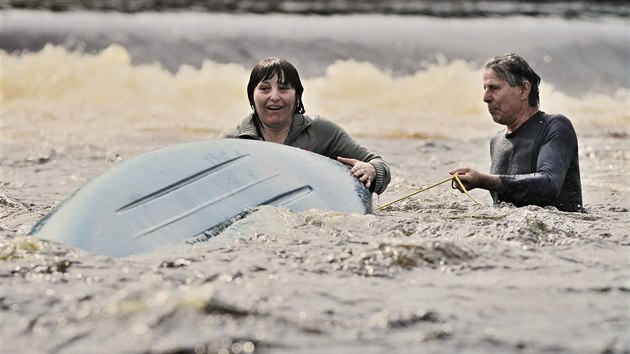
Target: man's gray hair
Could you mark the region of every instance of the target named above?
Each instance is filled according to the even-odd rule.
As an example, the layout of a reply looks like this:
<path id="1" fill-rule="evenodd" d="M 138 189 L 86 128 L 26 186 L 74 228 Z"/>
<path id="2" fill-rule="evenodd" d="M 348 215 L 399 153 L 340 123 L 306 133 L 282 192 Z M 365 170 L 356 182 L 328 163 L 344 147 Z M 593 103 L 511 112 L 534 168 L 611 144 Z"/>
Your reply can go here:
<path id="1" fill-rule="evenodd" d="M 512 87 L 523 87 L 525 81 L 529 82 L 531 86 L 530 93 L 528 97 L 528 102 L 531 107 L 538 107 L 540 99 L 539 96 L 539 85 L 541 81 L 540 77 L 523 58 L 518 55 L 513 53 L 503 55 L 494 57 L 486 63 L 485 68 L 487 70 L 492 69 L 501 78 L 507 82 Z"/>

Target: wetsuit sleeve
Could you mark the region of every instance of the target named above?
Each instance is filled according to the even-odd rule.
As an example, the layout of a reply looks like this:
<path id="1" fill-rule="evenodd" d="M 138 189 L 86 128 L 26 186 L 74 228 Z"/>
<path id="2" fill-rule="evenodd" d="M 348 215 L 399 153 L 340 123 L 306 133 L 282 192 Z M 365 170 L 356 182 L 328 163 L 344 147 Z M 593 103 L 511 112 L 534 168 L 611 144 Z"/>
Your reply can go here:
<path id="1" fill-rule="evenodd" d="M 376 171 L 376 178 L 370 189 L 377 194 L 384 192 L 391 179 L 390 169 L 387 163 L 379 156 L 359 144 L 344 130 L 333 122 L 321 119 L 318 119 L 317 130 L 318 139 L 321 141 L 324 154 L 330 158 L 335 159 L 340 156 L 342 157 L 353 158 L 364 162 L 368 162 L 374 166 Z"/>
<path id="2" fill-rule="evenodd" d="M 502 188 L 500 194 L 509 195 L 509 199 L 518 205 L 532 204 L 541 205 L 552 204 L 559 196 L 568 170 L 573 157 L 577 150 L 577 137 L 571 124 L 566 117 L 559 117 L 550 122 L 541 138 L 538 156 L 536 162 L 536 172 L 531 174 L 511 175 L 501 175 Z"/>

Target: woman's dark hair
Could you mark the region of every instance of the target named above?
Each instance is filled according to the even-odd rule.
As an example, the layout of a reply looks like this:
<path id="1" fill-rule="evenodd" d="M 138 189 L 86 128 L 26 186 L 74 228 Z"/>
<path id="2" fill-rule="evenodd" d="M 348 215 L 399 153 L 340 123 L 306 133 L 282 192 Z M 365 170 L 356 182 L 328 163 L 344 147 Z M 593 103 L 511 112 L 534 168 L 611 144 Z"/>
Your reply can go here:
<path id="1" fill-rule="evenodd" d="M 302 94 L 304 90 L 297 70 L 291 63 L 284 59 L 280 58 L 271 57 L 261 60 L 252 70 L 247 87 L 247 93 L 249 101 L 251 107 L 254 108 L 253 92 L 255 88 L 261 81 L 268 80 L 276 74 L 280 83 L 288 85 L 295 89 L 296 93 L 296 103 L 294 113 L 305 114 L 305 109 L 302 100 Z"/>
<path id="2" fill-rule="evenodd" d="M 487 70 L 491 69 L 500 77 L 508 83 L 512 87 L 523 87 L 526 80 L 531 84 L 531 89 L 528 98 L 528 104 L 532 107 L 537 107 L 539 104 L 539 86 L 541 79 L 524 59 L 518 55 L 513 53 L 509 53 L 501 56 L 496 56 L 486 63 L 485 68 Z"/>

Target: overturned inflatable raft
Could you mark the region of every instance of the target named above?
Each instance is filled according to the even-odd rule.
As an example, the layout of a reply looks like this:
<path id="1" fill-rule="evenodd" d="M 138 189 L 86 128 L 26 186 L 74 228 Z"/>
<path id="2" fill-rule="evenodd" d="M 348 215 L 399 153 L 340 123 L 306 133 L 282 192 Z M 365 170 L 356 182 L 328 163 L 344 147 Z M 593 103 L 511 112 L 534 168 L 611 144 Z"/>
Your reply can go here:
<path id="1" fill-rule="evenodd" d="M 207 239 L 220 232 L 234 220 L 242 217 L 257 206 L 272 205 L 298 211 L 317 209 L 350 213 L 370 213 L 372 209 L 371 193 L 349 172 L 349 168 L 329 158 L 295 148 L 273 143 L 232 139 L 221 139 L 175 145 L 147 152 L 125 161 L 91 180 L 36 224 L 31 231 L 31 235 L 67 244 L 95 253 L 118 257 L 162 249 L 170 245 Z"/>

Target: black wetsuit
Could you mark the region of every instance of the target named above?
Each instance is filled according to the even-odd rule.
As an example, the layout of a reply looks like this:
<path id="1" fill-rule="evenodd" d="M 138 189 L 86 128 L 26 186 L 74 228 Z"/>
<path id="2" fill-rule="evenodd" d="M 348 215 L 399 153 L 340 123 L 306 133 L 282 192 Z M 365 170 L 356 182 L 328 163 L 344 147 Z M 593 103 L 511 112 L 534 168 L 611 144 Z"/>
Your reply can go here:
<path id="1" fill-rule="evenodd" d="M 495 203 L 508 202 L 518 206 L 530 205 L 553 206 L 562 211 L 583 211 L 577 137 L 575 131 L 568 118 L 562 115 L 549 115 L 539 111 L 513 132 L 500 131 L 491 141 L 490 147 L 491 159 L 491 174 L 499 175 L 503 186 L 502 189 L 490 192 Z"/>

